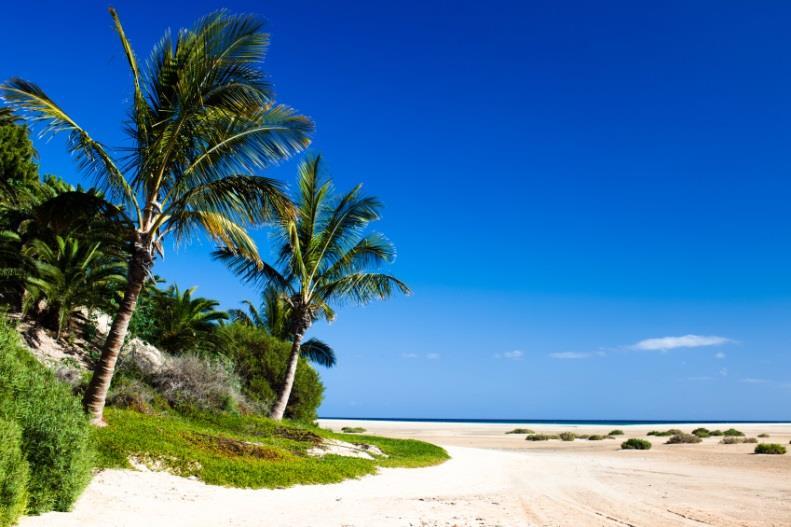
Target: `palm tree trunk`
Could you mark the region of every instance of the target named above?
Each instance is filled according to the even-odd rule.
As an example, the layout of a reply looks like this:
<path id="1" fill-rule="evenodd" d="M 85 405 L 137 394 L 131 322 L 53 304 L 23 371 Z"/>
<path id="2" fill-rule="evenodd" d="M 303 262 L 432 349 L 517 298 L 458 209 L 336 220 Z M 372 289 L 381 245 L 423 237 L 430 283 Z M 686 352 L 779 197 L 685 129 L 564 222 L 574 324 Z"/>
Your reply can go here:
<path id="1" fill-rule="evenodd" d="M 90 416 L 92 424 L 99 426 L 104 426 L 103 413 L 106 398 L 112 379 L 117 359 L 124 342 L 130 321 L 135 310 L 138 298 L 153 262 L 153 255 L 145 249 L 136 247 L 129 265 L 127 286 L 121 303 L 103 347 L 101 357 L 96 365 L 89 385 L 83 399 L 83 405 L 86 411 Z"/>
<path id="2" fill-rule="evenodd" d="M 300 353 L 301 342 L 303 335 L 301 332 L 295 334 L 292 346 L 288 367 L 284 384 L 280 392 L 276 403 L 271 410 L 270 417 L 276 420 L 282 420 L 289 400 L 295 379 Z"/>

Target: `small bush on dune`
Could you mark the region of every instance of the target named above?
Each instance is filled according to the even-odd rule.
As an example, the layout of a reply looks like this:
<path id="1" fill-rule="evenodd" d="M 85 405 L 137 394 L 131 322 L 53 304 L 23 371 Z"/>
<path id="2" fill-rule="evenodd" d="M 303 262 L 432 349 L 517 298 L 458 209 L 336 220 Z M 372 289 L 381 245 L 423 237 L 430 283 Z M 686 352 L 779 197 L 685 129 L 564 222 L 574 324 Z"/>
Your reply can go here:
<path id="1" fill-rule="evenodd" d="M 525 439 L 529 441 L 546 441 L 552 439 L 557 439 L 558 436 L 553 435 L 541 434 L 528 434 Z"/>
<path id="2" fill-rule="evenodd" d="M 723 436 L 725 434 L 720 430 L 713 430 L 709 432 L 709 435 L 713 437 Z"/>
<path id="3" fill-rule="evenodd" d="M 8 527 L 14 524 L 24 511 L 26 507 L 28 498 L 27 487 L 29 475 L 28 470 L 28 464 L 22 452 L 22 445 L 21 430 L 14 422 L 0 419 L 0 527 Z"/>
<path id="4" fill-rule="evenodd" d="M 767 454 L 782 455 L 786 453 L 786 449 L 783 445 L 777 444 L 761 443 L 756 446 L 754 450 L 755 454 Z"/>
<path id="5" fill-rule="evenodd" d="M 217 362 L 190 355 L 170 357 L 163 370 L 151 378 L 152 386 L 175 408 L 235 412 L 247 404 L 241 393 L 240 382 L 229 368 Z"/>
<path id="6" fill-rule="evenodd" d="M 576 439 L 576 435 L 574 433 L 570 432 L 563 432 L 559 434 L 559 438 L 563 441 L 573 441 Z"/>
<path id="7" fill-rule="evenodd" d="M 723 433 L 724 436 L 729 436 L 733 437 L 740 436 L 744 436 L 744 433 L 738 430 L 731 428 L 726 430 Z"/>
<path id="8" fill-rule="evenodd" d="M 615 430 L 610 431 L 608 435 L 611 436 L 615 436 L 624 435 L 624 434 L 623 430 L 617 429 L 613 429 Z"/>
<path id="9" fill-rule="evenodd" d="M 606 439 L 606 436 L 595 434 L 593 435 L 588 436 L 588 440 L 595 441 L 602 440 Z"/>
<path id="10" fill-rule="evenodd" d="M 666 444 L 686 444 L 699 443 L 703 440 L 697 436 L 692 434 L 680 433 L 672 436 L 667 440 Z"/>
<path id="11" fill-rule="evenodd" d="M 771 436 L 767 433 L 762 433 L 757 435 L 758 438 L 767 438 Z"/>
<path id="12" fill-rule="evenodd" d="M 367 429 L 360 427 L 344 427 L 340 430 L 344 433 L 354 434 L 361 433 L 365 433 Z"/>
<path id="13" fill-rule="evenodd" d="M 684 433 L 677 429 L 671 429 L 664 431 L 652 431 L 648 432 L 647 436 L 667 437 Z"/>
<path id="14" fill-rule="evenodd" d="M 713 434 L 708 429 L 704 428 L 696 428 L 696 429 L 692 431 L 692 434 L 698 437 L 702 438 L 706 438 Z"/>
<path id="15" fill-rule="evenodd" d="M 508 434 L 532 434 L 536 433 L 532 430 L 527 428 L 516 428 L 512 430 L 505 433 Z"/>
<path id="16" fill-rule="evenodd" d="M 586 440 L 591 436 L 588 434 L 575 434 L 576 439 L 581 439 Z"/>
<path id="17" fill-rule="evenodd" d="M 728 444 L 757 443 L 758 441 L 756 438 L 748 437 L 747 438 L 738 436 L 725 436 L 720 442 L 720 444 Z"/>
<path id="18" fill-rule="evenodd" d="M 50 510 L 64 511 L 69 509 L 76 498 L 89 481 L 93 464 L 92 439 L 88 421 L 83 412 L 79 400 L 73 396 L 69 386 L 57 380 L 54 374 L 38 362 L 21 344 L 19 334 L 4 321 L 0 319 L 0 417 L 15 422 L 21 431 L 22 450 L 29 465 L 28 503 L 27 512 L 38 513 Z"/>
<path id="19" fill-rule="evenodd" d="M 635 438 L 631 438 L 621 444 L 621 449 L 629 449 L 646 450 L 650 449 L 652 445 L 651 442 L 643 439 Z"/>

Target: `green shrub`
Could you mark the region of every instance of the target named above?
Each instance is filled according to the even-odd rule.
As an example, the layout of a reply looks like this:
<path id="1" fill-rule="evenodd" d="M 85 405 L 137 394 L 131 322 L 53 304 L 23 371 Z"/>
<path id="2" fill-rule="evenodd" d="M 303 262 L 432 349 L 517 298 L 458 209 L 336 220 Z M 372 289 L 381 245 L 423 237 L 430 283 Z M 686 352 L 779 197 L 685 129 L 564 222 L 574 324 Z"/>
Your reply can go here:
<path id="1" fill-rule="evenodd" d="M 28 512 L 38 513 L 50 510 L 67 511 L 89 481 L 93 464 L 92 437 L 87 419 L 83 413 L 79 400 L 71 394 L 70 388 L 56 379 L 55 375 L 39 363 L 21 344 L 17 332 L 4 321 L 0 319 L 0 417 L 15 421 L 22 433 L 22 450 L 28 462 L 30 471 Z"/>
<path id="2" fill-rule="evenodd" d="M 731 436 L 727 436 L 720 440 L 720 444 L 740 444 L 744 442 L 744 438 Z"/>
<path id="3" fill-rule="evenodd" d="M 757 438 L 766 438 L 770 437 L 770 435 L 766 433 L 765 433 L 758 434 Z"/>
<path id="4" fill-rule="evenodd" d="M 512 430 L 505 433 L 508 434 L 532 434 L 536 433 L 532 430 L 527 428 L 516 428 Z"/>
<path id="5" fill-rule="evenodd" d="M 610 431 L 608 435 L 611 436 L 615 436 L 624 435 L 624 434 L 623 430 L 617 429 L 613 429 L 615 430 Z"/>
<path id="6" fill-rule="evenodd" d="M 586 440 L 591 436 L 588 434 L 575 434 L 575 437 L 578 439 Z"/>
<path id="7" fill-rule="evenodd" d="M 588 436 L 588 440 L 594 441 L 603 440 L 607 437 L 606 436 L 595 434 L 594 435 L 590 435 Z"/>
<path id="8" fill-rule="evenodd" d="M 754 450 L 755 454 L 767 454 L 782 455 L 786 453 L 786 450 L 785 446 L 778 444 L 761 443 L 756 446 Z"/>
<path id="9" fill-rule="evenodd" d="M 629 449 L 646 450 L 650 449 L 652 445 L 651 442 L 643 439 L 636 438 L 632 438 L 625 441 L 621 444 L 621 449 Z"/>
<path id="10" fill-rule="evenodd" d="M 725 434 L 720 430 L 713 430 L 709 432 L 709 435 L 713 437 L 723 436 Z"/>
<path id="11" fill-rule="evenodd" d="M 545 434 L 528 434 L 525 439 L 529 441 L 546 441 L 552 439 L 557 439 L 558 436 Z"/>
<path id="12" fill-rule="evenodd" d="M 576 439 L 576 435 L 572 432 L 563 432 L 559 434 L 559 438 L 563 441 L 573 441 Z"/>
<path id="13" fill-rule="evenodd" d="M 259 405 L 268 407 L 272 405 L 284 380 L 291 348 L 290 344 L 267 335 L 263 330 L 241 324 L 229 324 L 220 329 L 220 339 L 225 343 L 224 353 L 235 362 L 235 370 L 241 379 L 243 392 L 246 397 Z M 311 423 L 317 419 L 317 410 L 323 398 L 324 387 L 317 373 L 307 361 L 300 359 L 288 405 L 286 409 L 286 417 L 294 420 Z"/>
<path id="14" fill-rule="evenodd" d="M 679 433 L 683 433 L 679 430 L 675 429 L 670 429 L 672 430 L 662 431 L 652 431 L 648 432 L 647 436 L 667 437 L 669 436 L 676 435 Z"/>
<path id="15" fill-rule="evenodd" d="M 724 431 L 723 434 L 725 436 L 729 436 L 733 437 L 740 436 L 744 436 L 744 433 L 740 431 L 733 428 Z"/>
<path id="16" fill-rule="evenodd" d="M 758 442 L 757 438 L 751 437 L 746 437 L 748 438 L 744 438 L 742 442 L 745 443 L 758 443 Z"/>
<path id="17" fill-rule="evenodd" d="M 704 428 L 696 428 L 696 429 L 692 431 L 692 434 L 698 437 L 702 438 L 706 438 L 713 434 L 708 429 Z"/>
<path id="18" fill-rule="evenodd" d="M 695 443 L 699 443 L 703 440 L 697 436 L 692 434 L 680 433 L 672 436 L 667 440 L 666 444 L 683 444 L 688 443 L 690 444 Z"/>
<path id="19" fill-rule="evenodd" d="M 22 446 L 21 430 L 14 422 L 0 419 L 0 527 L 8 527 L 14 524 L 25 510 L 28 498 L 27 486 L 29 477 L 28 464 L 23 455 Z"/>
<path id="20" fill-rule="evenodd" d="M 367 429 L 360 427 L 344 427 L 340 430 L 344 433 L 354 434 L 361 433 L 365 433 Z"/>

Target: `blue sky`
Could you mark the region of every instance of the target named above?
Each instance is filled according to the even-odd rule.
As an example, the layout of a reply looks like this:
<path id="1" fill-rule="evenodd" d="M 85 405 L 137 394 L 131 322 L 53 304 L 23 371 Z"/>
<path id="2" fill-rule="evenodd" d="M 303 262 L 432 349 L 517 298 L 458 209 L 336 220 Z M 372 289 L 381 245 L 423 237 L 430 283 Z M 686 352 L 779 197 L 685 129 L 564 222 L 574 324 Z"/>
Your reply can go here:
<path id="1" fill-rule="evenodd" d="M 400 254 L 392 270 L 415 289 L 414 297 L 341 311 L 334 325 L 317 325 L 312 332 L 333 344 L 339 354 L 339 367 L 321 373 L 327 387 L 322 416 L 513 418 L 791 419 L 788 401 L 791 396 L 791 157 L 791 64 L 787 26 L 791 4 L 780 2 L 453 2 L 203 2 L 115 2 L 138 54 L 144 58 L 165 27 L 181 27 L 219 6 L 266 17 L 273 40 L 266 66 L 281 100 L 314 117 L 318 127 L 312 151 L 322 152 L 340 189 L 360 182 L 387 205 L 379 228 L 395 242 Z M 103 2 L 16 2 L 4 7 L 4 30 L 0 35 L 0 78 L 18 75 L 38 83 L 100 141 L 119 145 L 130 86 L 126 65 Z M 209 258 L 210 243 L 170 250 L 155 272 L 232 307 L 256 294 Z M 42 169 L 78 183 L 81 179 L 59 139 L 39 143 Z M 269 172 L 291 182 L 294 161 Z"/>

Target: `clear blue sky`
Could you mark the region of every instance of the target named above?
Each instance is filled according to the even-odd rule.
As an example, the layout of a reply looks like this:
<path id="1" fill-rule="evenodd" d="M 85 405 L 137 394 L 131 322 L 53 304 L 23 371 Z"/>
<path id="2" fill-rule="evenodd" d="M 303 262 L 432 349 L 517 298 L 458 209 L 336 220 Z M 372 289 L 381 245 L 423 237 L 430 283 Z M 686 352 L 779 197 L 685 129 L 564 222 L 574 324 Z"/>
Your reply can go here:
<path id="1" fill-rule="evenodd" d="M 379 228 L 395 241 L 400 253 L 393 270 L 413 287 L 415 296 L 361 308 L 343 308 L 335 324 L 316 326 L 312 333 L 330 342 L 339 353 L 339 367 L 321 373 L 328 389 L 321 415 L 495 418 L 791 419 L 791 70 L 788 2 L 687 1 L 639 2 L 338 2 L 201 1 L 189 2 L 115 2 L 138 54 L 144 57 L 166 26 L 181 27 L 217 7 L 257 13 L 268 20 L 273 42 L 266 65 L 281 100 L 314 117 L 318 127 L 313 149 L 323 153 L 339 188 L 362 182 L 387 205 Z M 5 6 L 0 45 L 0 78 L 18 75 L 37 82 L 100 140 L 118 145 L 131 87 L 127 69 L 104 2 L 14 2 Z M 155 272 L 232 307 L 256 295 L 209 258 L 209 243 L 170 250 Z M 39 142 L 42 169 L 77 183 L 81 179 L 59 140 Z M 294 160 L 270 174 L 291 181 Z"/>

